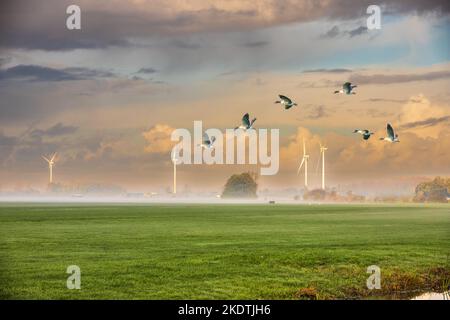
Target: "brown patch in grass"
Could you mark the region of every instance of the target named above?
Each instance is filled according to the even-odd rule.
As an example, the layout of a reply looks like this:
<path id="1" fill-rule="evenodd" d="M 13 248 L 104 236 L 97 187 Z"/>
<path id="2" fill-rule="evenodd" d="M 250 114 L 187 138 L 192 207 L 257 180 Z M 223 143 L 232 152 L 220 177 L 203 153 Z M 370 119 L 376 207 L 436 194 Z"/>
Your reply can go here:
<path id="1" fill-rule="evenodd" d="M 296 298 L 298 299 L 317 300 L 318 296 L 316 289 L 313 287 L 307 287 L 305 288 L 300 288 L 295 295 Z"/>
<path id="2" fill-rule="evenodd" d="M 361 299 L 373 297 L 373 298 L 398 299 L 406 299 L 411 298 L 425 292 L 445 292 L 450 284 L 450 268 L 436 267 L 436 268 L 432 268 L 426 273 L 419 274 L 403 272 L 395 272 L 395 271 L 385 274 L 381 273 L 381 289 L 376 289 L 370 290 L 365 287 L 353 287 L 344 289 L 344 299 Z"/>
<path id="3" fill-rule="evenodd" d="M 446 268 L 442 267 L 431 268 L 430 272 L 433 276 L 430 283 L 433 290 L 440 292 L 446 291 L 450 290 L 450 267 Z"/>

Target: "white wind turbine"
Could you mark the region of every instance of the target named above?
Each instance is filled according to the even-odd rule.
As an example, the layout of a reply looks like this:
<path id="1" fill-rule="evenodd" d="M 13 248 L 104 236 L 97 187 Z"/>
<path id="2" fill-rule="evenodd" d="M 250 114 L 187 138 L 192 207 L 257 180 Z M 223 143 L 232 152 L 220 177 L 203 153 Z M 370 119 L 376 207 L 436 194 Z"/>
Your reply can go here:
<path id="1" fill-rule="evenodd" d="M 304 164 L 304 172 L 305 182 L 304 184 L 306 189 L 308 186 L 308 177 L 307 173 L 308 167 L 308 163 L 309 155 L 306 154 L 305 140 L 303 138 L 303 157 L 299 167 L 298 168 L 297 174 L 299 174 L 302 167 Z"/>
<path id="2" fill-rule="evenodd" d="M 322 156 L 322 189 L 325 190 L 325 152 L 328 148 L 324 146 L 320 143 L 320 152 Z"/>
<path id="3" fill-rule="evenodd" d="M 48 162 L 49 170 L 49 183 L 50 185 L 53 181 L 53 176 L 52 172 L 53 166 L 55 163 L 55 158 L 57 153 L 54 153 L 52 157 L 49 160 L 47 157 L 43 156 L 42 157 L 44 160 Z"/>
<path id="4" fill-rule="evenodd" d="M 177 192 L 177 173 L 176 168 L 178 159 L 175 156 L 175 154 L 172 154 L 173 170 L 173 194 L 176 194 Z"/>

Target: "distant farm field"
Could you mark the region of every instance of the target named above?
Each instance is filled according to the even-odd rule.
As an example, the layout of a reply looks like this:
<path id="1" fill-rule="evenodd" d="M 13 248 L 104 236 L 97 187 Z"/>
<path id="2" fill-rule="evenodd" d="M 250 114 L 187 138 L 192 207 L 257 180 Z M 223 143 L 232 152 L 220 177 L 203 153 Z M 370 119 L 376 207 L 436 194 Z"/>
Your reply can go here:
<path id="1" fill-rule="evenodd" d="M 408 297 L 430 289 L 437 290 L 449 284 L 450 266 L 450 205 L 191 205 L 162 205 L 22 204 L 0 204 L 0 298 L 5 299 L 312 299 L 349 299 L 383 297 L 391 298 Z M 381 268 L 381 290 L 369 291 L 366 286 L 366 268 L 374 264 Z M 81 290 L 66 289 L 66 267 L 77 264 L 81 270 Z"/>

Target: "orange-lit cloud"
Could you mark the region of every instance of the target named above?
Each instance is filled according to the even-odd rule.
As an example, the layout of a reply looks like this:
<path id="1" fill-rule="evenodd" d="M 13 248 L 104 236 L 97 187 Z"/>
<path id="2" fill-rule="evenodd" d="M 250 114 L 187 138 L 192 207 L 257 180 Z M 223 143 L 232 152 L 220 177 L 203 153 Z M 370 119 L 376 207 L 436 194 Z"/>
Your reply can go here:
<path id="1" fill-rule="evenodd" d="M 146 153 L 165 153 L 169 152 L 172 148 L 174 144 L 171 140 L 171 135 L 174 129 L 169 126 L 165 124 L 157 124 L 146 131 L 142 133 L 145 139 L 147 144 L 144 149 Z"/>
<path id="2" fill-rule="evenodd" d="M 305 139 L 307 144 L 307 152 L 312 155 L 311 160 L 315 166 L 318 159 L 319 143 L 325 143 L 328 148 L 326 153 L 328 173 L 339 180 L 364 179 L 389 175 L 393 178 L 400 175 L 439 174 L 448 174 L 450 166 L 450 106 L 438 106 L 433 104 L 423 95 L 410 97 L 408 102 L 400 108 L 400 114 L 392 123 L 400 139 L 400 143 L 391 144 L 377 139 L 386 135 L 384 126 L 375 131 L 375 135 L 365 142 L 359 135 L 328 133 L 320 135 L 311 133 L 308 129 L 299 127 L 296 133 L 290 137 L 287 145 L 281 149 L 282 162 L 287 170 L 294 171 L 299 162 L 302 150 L 302 140 Z"/>
<path id="3" fill-rule="evenodd" d="M 403 132 L 411 132 L 422 138 L 430 137 L 435 139 L 439 137 L 441 133 L 450 130 L 450 113 L 449 106 L 444 106 L 432 104 L 423 94 L 409 98 L 411 99 L 402 107 L 402 112 L 399 117 L 398 121 L 399 125 Z"/>

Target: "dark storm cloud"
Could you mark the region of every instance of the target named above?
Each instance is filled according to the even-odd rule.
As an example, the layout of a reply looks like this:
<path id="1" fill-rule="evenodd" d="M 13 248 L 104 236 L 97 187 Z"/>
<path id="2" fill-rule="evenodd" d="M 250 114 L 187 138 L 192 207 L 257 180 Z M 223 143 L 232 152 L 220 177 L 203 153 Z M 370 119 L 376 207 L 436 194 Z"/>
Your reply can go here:
<path id="1" fill-rule="evenodd" d="M 43 129 L 36 129 L 31 132 L 31 136 L 35 136 L 33 137 L 40 136 L 46 136 L 51 137 L 65 135 L 75 133 L 78 129 L 79 128 L 75 126 L 65 125 L 61 123 L 58 123 L 53 126 L 47 129 L 41 130 Z"/>
<path id="2" fill-rule="evenodd" d="M 17 0 L 2 0 L 0 4 L 0 30 L 2 30 L 0 37 L 0 47 L 8 48 L 37 49 L 53 51 L 60 51 L 76 49 L 99 49 L 114 46 L 126 46 L 130 45 L 127 39 L 110 23 L 106 23 L 104 27 L 109 29 L 103 29 L 99 20 L 96 21 L 97 13 L 94 11 L 82 10 L 82 30 L 68 30 L 66 27 L 66 8 L 74 2 L 67 0 L 47 0 L 39 1 Z M 114 20 L 114 16 L 105 15 L 99 19 L 107 22 L 108 17 Z M 84 30 L 83 26 L 89 25 L 90 27 Z M 123 16 L 120 12 L 117 12 L 116 15 Z M 129 17 L 128 22 L 131 22 L 132 17 Z"/>
<path id="3" fill-rule="evenodd" d="M 303 73 L 348 73 L 353 71 L 350 69 L 341 68 L 331 69 L 325 69 L 321 68 L 323 69 L 314 69 L 304 70 Z"/>
<path id="4" fill-rule="evenodd" d="M 56 124 L 57 125 L 41 130 L 44 134 L 54 135 L 52 139 L 45 139 L 41 136 L 36 136 L 36 130 L 28 132 L 21 137 L 17 136 L 7 136 L 0 132 L 0 165 L 7 167 L 12 170 L 18 170 L 26 171 L 30 168 L 37 168 L 41 167 L 45 168 L 45 163 L 40 156 L 45 155 L 49 155 L 58 152 L 59 157 L 58 166 L 68 166 L 75 171 L 86 167 L 84 163 L 88 161 L 98 171 L 104 170 L 106 167 L 111 166 L 118 170 L 124 161 L 129 162 L 137 159 L 137 157 L 126 154 L 113 145 L 128 133 L 125 131 L 117 130 L 109 133 L 87 132 L 75 135 L 65 135 L 60 133 L 66 133 L 74 130 L 72 126 Z M 142 153 L 142 157 L 138 160 L 142 162 L 150 158 Z M 141 159 L 145 156 L 144 160 Z"/>
<path id="5" fill-rule="evenodd" d="M 351 38 L 356 36 L 361 35 L 368 32 L 368 28 L 364 26 L 360 26 L 352 30 L 347 31 L 347 32 L 350 37 Z"/>
<path id="6" fill-rule="evenodd" d="M 338 26 L 333 26 L 332 28 L 320 36 L 320 38 L 326 39 L 329 38 L 335 38 L 341 34 L 340 30 Z"/>
<path id="7" fill-rule="evenodd" d="M 251 7 L 244 1 L 241 8 L 229 5 L 225 2 L 209 7 L 193 4 L 188 11 L 177 2 L 166 1 L 163 6 L 158 2 L 147 2 L 144 8 L 137 3 L 113 1 L 109 2 L 91 1 L 84 0 L 79 2 L 82 12 L 82 30 L 67 30 L 65 23 L 67 16 L 65 10 L 74 1 L 66 0 L 45 0 L 39 1 L 17 0 L 2 0 L 0 7 L 0 47 L 51 50 L 70 50 L 78 48 L 104 48 L 112 46 L 134 46 L 132 39 L 166 35 L 180 35 L 198 32 L 233 31 L 247 30 L 296 22 L 305 22 L 317 20 L 352 20 L 367 16 L 366 9 L 374 1 L 370 0 L 353 1 L 349 0 L 325 1 L 321 2 L 279 0 L 281 1 L 262 1 L 261 6 Z M 420 1 L 416 0 L 382 0 L 377 3 L 383 8 L 384 12 L 395 15 L 416 13 L 421 14 L 433 11 L 445 15 L 450 12 L 450 2 L 439 0 Z M 336 26 L 326 34 L 330 37 L 336 37 L 340 32 Z M 347 32 L 352 37 L 365 31 L 361 27 Z"/>
<path id="8" fill-rule="evenodd" d="M 450 71 L 436 71 L 420 74 L 394 74 L 390 75 L 380 74 L 370 75 L 352 74 L 350 77 L 350 81 L 359 84 L 381 84 L 402 83 L 416 81 L 429 81 L 450 78 Z"/>
<path id="9" fill-rule="evenodd" d="M 63 117 L 67 114 L 87 114 L 101 110 L 106 105 L 112 109 L 120 109 L 129 104 L 147 102 L 150 97 L 164 93 L 171 88 L 170 84 L 153 79 L 137 80 L 117 74 L 117 76 L 111 78 L 100 77 L 77 81 L 50 81 L 46 78 L 40 77 L 39 81 L 33 80 L 18 80 L 0 81 L 0 129 L 35 121 L 44 122 L 47 117 Z M 90 72 L 85 72 L 90 76 Z"/>
<path id="10" fill-rule="evenodd" d="M 112 72 L 103 70 L 86 68 L 78 67 L 68 67 L 70 68 L 65 68 L 61 70 L 72 75 L 75 77 L 78 77 L 79 80 L 83 80 L 99 78 L 111 78 L 117 76 Z"/>
<path id="11" fill-rule="evenodd" d="M 145 68 L 143 68 L 139 69 L 136 73 L 141 74 L 151 74 L 159 72 L 156 69 L 149 67 Z"/>
<path id="12" fill-rule="evenodd" d="M 430 12 L 436 12 L 440 14 L 447 15 L 450 11 L 450 3 L 445 0 L 431 0 L 427 1 L 417 0 L 383 0 L 375 2 L 372 0 L 361 0 L 357 1 L 351 0 L 339 0 L 326 3 L 320 8 L 324 10 L 324 15 L 330 18 L 339 19 L 353 19 L 356 17 L 366 16 L 366 10 L 368 6 L 374 4 L 379 5 L 382 9 L 382 14 L 398 15 L 415 13 L 420 14 Z"/>
<path id="13" fill-rule="evenodd" d="M 59 81 L 84 80 L 98 78 L 112 77 L 115 75 L 111 72 L 84 68 L 71 68 L 57 69 L 43 66 L 33 65 L 19 65 L 5 69 L 0 69 L 0 81 L 28 81 L 32 82 L 39 81 L 46 81 L 48 82 Z"/>
<path id="14" fill-rule="evenodd" d="M 446 122 L 450 124 L 450 116 L 442 116 L 444 117 L 434 118 L 427 118 L 429 119 L 403 124 L 400 129 L 409 129 L 419 127 L 428 127 L 435 126 L 441 123 L 445 123 Z"/>
<path id="15" fill-rule="evenodd" d="M 25 131 L 15 136 L 4 135 L 0 130 L 0 162 L 3 165 L 12 160 L 22 159 L 21 162 L 27 162 L 29 158 L 40 159 L 40 154 L 51 153 L 55 150 L 61 150 L 71 146 L 66 140 L 60 139 L 67 134 L 73 133 L 78 130 L 78 127 L 58 123 L 46 129 L 33 129 L 34 125 L 29 126 Z M 44 139 L 44 137 L 50 137 L 55 138 L 50 140 Z"/>
<path id="16" fill-rule="evenodd" d="M 350 38 L 364 34 L 368 32 L 368 28 L 364 26 L 359 26 L 353 29 L 347 30 L 340 30 L 338 26 L 333 26 L 332 28 L 325 33 L 319 36 L 319 38 L 325 39 L 329 39 L 346 36 Z"/>

